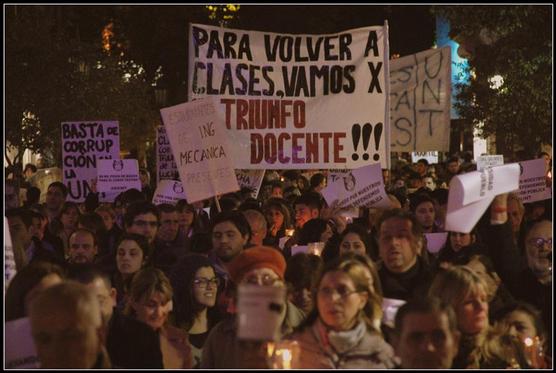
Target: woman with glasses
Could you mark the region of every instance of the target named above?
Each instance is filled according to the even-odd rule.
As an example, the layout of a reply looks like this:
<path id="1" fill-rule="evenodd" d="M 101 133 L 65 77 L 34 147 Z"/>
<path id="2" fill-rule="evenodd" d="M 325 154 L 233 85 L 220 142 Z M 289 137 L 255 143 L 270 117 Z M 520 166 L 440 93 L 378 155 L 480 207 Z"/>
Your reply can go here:
<path id="1" fill-rule="evenodd" d="M 316 307 L 308 317 L 303 326 L 289 338 L 299 344 L 300 355 L 294 358 L 292 368 L 302 368 L 324 369 L 328 368 L 353 369 L 394 368 L 395 360 L 393 349 L 384 339 L 378 328 L 382 314 L 379 296 L 371 289 L 368 274 L 362 263 L 354 259 L 339 258 L 328 263 L 322 273 L 316 288 Z"/>
<path id="2" fill-rule="evenodd" d="M 173 290 L 169 280 L 161 270 L 154 268 L 145 268 L 137 273 L 134 277 L 130 287 L 129 296 L 125 311 L 128 316 L 134 317 L 139 321 L 143 322 L 159 334 L 160 344 L 160 348 L 162 355 L 164 369 L 191 369 L 191 348 L 188 341 L 188 337 L 186 332 L 167 323 L 169 314 L 172 310 L 172 302 Z"/>
<path id="3" fill-rule="evenodd" d="M 238 336 L 239 317 L 233 315 L 223 320 L 214 327 L 208 337 L 202 354 L 201 369 L 213 369 L 268 368 L 266 344 L 262 341 L 240 340 Z M 273 248 L 262 246 L 257 246 L 244 250 L 228 264 L 229 275 L 234 284 L 240 287 L 244 285 L 251 285 L 263 287 L 274 287 L 285 288 L 284 275 L 286 266 L 286 262 L 281 252 Z M 283 303 L 275 305 L 274 311 L 279 312 L 279 317 L 267 321 L 278 328 L 278 333 L 280 338 L 292 332 L 304 320 L 304 314 L 290 302 L 286 302 L 286 292 L 284 291 Z M 252 320 L 246 319 L 247 324 Z"/>
<path id="4" fill-rule="evenodd" d="M 219 288 L 220 280 L 217 276 L 211 261 L 205 255 L 193 254 L 184 257 L 174 270 L 171 276 L 171 280 L 174 290 L 174 319 L 177 326 L 188 333 L 190 343 L 192 348 L 193 368 L 199 368 L 203 347 L 210 331 L 220 320 L 221 316 L 215 306 Z"/>

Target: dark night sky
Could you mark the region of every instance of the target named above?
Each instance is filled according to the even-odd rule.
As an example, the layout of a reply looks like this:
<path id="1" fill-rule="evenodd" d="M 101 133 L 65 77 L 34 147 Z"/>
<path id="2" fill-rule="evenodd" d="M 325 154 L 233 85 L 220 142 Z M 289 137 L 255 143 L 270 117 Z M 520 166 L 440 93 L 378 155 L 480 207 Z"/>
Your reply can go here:
<path id="1" fill-rule="evenodd" d="M 354 28 L 383 24 L 384 20 L 388 20 L 389 26 L 390 54 L 398 53 L 403 56 L 430 48 L 434 41 L 435 20 L 429 11 L 429 6 L 415 5 L 285 5 L 255 5 L 243 4 L 239 12 L 239 18 L 231 22 L 228 27 L 242 29 L 274 32 L 315 34 L 334 33 Z M 189 22 L 208 24 L 215 24 L 207 18 L 208 13 L 203 5 L 171 5 L 167 6 L 157 5 L 120 6 L 99 5 L 95 6 L 73 6 L 75 20 L 79 25 L 83 38 L 98 38 L 100 30 L 112 17 L 116 22 L 116 32 L 123 32 L 130 41 L 128 52 L 143 62 L 159 63 L 162 56 L 185 58 L 187 47 L 187 27 Z"/>

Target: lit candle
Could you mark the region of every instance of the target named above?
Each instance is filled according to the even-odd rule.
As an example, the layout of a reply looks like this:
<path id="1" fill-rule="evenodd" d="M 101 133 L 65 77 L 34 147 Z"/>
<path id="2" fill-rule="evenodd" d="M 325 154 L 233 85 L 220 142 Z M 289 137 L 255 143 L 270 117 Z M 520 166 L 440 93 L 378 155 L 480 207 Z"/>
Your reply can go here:
<path id="1" fill-rule="evenodd" d="M 293 236 L 294 232 L 294 229 L 286 229 L 285 231 L 285 235 L 289 237 Z"/>
<path id="2" fill-rule="evenodd" d="M 282 368 L 285 369 L 291 369 L 292 354 L 290 350 L 288 349 L 283 349 L 281 350 L 282 360 Z"/>

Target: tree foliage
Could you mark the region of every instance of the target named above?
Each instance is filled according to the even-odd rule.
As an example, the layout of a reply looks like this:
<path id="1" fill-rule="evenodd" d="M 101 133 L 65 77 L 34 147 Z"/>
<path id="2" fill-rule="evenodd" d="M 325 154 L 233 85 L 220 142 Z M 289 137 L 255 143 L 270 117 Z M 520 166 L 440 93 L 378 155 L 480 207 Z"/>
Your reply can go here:
<path id="1" fill-rule="evenodd" d="M 469 62 L 472 78 L 470 84 L 459 86 L 457 96 L 459 100 L 457 108 L 463 120 L 470 125 L 478 126 L 483 122 L 482 133 L 484 137 L 493 134 L 497 135 L 498 152 L 509 154 L 520 148 L 524 149 L 528 156 L 533 156 L 540 148 L 540 144 L 551 142 L 552 118 L 551 114 L 552 102 L 552 12 L 550 6 L 510 5 L 506 6 L 464 6 L 434 7 L 434 12 L 447 18 L 451 24 L 451 37 L 467 48 L 472 53 Z M 497 75 L 501 76 L 504 83 L 498 88 L 492 88 L 491 78 Z"/>
<path id="2" fill-rule="evenodd" d="M 53 160 L 59 165 L 61 150 L 60 123 L 66 121 L 107 120 L 118 120 L 120 124 L 121 147 L 131 149 L 154 138 L 154 127 L 160 120 L 154 107 L 152 91 L 143 71 L 134 62 L 123 63 L 119 55 L 109 55 L 102 50 L 100 32 L 96 42 L 88 43 L 81 40 L 69 31 L 65 19 L 59 16 L 57 7 L 20 7 L 18 12 L 8 11 L 6 18 L 5 65 L 6 75 L 6 134 L 7 146 L 18 150 L 14 163 L 20 162 L 26 149 L 52 156 Z M 23 112 L 33 113 L 31 117 L 23 122 Z"/>

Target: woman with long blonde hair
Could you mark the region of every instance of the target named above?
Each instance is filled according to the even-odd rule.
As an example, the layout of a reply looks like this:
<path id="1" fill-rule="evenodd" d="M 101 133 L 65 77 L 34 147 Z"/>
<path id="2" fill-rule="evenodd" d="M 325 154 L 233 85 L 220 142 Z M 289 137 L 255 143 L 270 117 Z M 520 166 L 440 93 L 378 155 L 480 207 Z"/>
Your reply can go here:
<path id="1" fill-rule="evenodd" d="M 489 309 L 486 283 L 468 267 L 462 266 L 455 266 L 441 272 L 434 279 L 429 290 L 429 296 L 437 297 L 454 308 L 461 337 L 458 354 L 454 360 L 452 368 L 462 369 L 497 368 L 515 367 L 521 359 L 508 355 L 493 357 L 496 353 L 496 349 L 489 348 L 493 345 L 497 345 L 499 340 L 504 340 L 503 335 L 490 327 L 488 313 Z M 498 366 L 492 366 L 495 359 Z"/>

